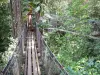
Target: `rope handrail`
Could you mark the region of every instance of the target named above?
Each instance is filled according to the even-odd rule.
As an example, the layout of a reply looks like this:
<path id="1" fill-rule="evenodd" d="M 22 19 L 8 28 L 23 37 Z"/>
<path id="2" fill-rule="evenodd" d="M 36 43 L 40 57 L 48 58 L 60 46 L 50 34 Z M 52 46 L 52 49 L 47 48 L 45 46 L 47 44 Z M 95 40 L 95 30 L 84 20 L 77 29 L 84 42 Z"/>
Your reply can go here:
<path id="1" fill-rule="evenodd" d="M 54 72 L 58 74 L 60 74 L 63 73 L 63 75 L 68 75 L 67 71 L 64 68 L 61 64 L 57 59 L 54 54 L 53 54 L 43 37 L 42 34 L 40 32 L 39 28 L 38 28 L 38 26 L 36 25 L 37 43 L 41 43 L 39 44 L 40 46 L 37 47 L 41 47 L 39 48 L 41 52 L 42 51 L 41 53 L 42 53 L 41 55 L 44 55 L 42 56 L 42 59 L 44 63 L 44 65 L 47 64 L 50 66 L 49 61 L 52 62 L 60 72 Z M 45 70 L 47 68 L 47 66 L 45 66 Z M 54 66 L 52 65 L 53 67 L 52 68 L 54 69 Z M 52 70 L 50 67 L 48 68 Z M 46 70 L 46 71 L 49 71 L 49 70 Z M 53 75 L 54 73 L 51 73 Z M 43 52 L 43 51 L 45 51 Z M 48 58 L 48 57 L 50 57 Z M 46 61 L 48 61 L 46 62 Z M 47 73 L 48 74 L 48 72 Z M 40 41 L 39 41 L 40 40 Z M 43 49 L 42 48 L 43 48 Z M 50 58 L 50 59 L 49 59 Z M 58 68 L 59 68 L 59 69 Z M 51 71 L 52 72 L 52 71 Z"/>
<path id="2" fill-rule="evenodd" d="M 12 61 L 15 60 L 17 56 L 20 51 L 18 50 L 20 49 L 19 46 L 23 43 L 21 43 L 23 38 L 22 37 L 25 33 L 26 27 L 25 26 L 26 26 L 25 24 L 23 28 L 21 34 L 18 38 L 18 39 L 15 50 L 14 50 L 12 55 L 10 59 L 5 67 L 2 72 L 4 75 L 6 75 L 6 73 L 8 70 L 11 64 L 15 62 L 16 61 Z"/>
<path id="3" fill-rule="evenodd" d="M 67 71 L 66 71 L 59 61 L 57 59 L 50 49 L 45 40 L 43 38 L 43 41 L 45 45 L 48 49 L 49 52 L 51 56 L 50 56 L 52 60 L 53 58 L 53 60 L 56 64 L 56 66 L 57 64 L 59 68 L 63 71 L 65 75 L 68 75 Z"/>

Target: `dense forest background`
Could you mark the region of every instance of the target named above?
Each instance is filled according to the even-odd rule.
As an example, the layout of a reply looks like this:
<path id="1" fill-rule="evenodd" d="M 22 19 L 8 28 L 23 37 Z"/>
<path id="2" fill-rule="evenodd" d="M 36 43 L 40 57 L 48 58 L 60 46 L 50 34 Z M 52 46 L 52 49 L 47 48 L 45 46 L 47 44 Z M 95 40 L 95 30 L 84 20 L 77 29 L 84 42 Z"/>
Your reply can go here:
<path id="1" fill-rule="evenodd" d="M 11 34 L 11 30 L 10 17 L 10 12 L 8 6 L 8 4 L 6 0 L 0 0 L 0 70 L 1 70 L 5 63 L 4 60 L 3 56 L 4 56 L 5 51 L 7 51 L 9 46 L 10 43 L 11 45 L 11 39 L 10 41 Z"/>
<path id="2" fill-rule="evenodd" d="M 44 37 L 53 53 L 54 53 L 56 57 L 61 63 L 69 73 L 69 75 L 99 75 L 100 73 L 100 32 L 100 1 L 98 0 L 37 0 L 31 1 L 33 0 L 28 1 L 26 0 L 22 0 L 22 15 L 23 23 L 27 18 L 25 14 L 30 10 L 27 5 L 28 4 L 30 4 L 34 9 L 36 8 L 35 12 L 40 10 L 41 19 L 39 25 L 38 25 L 44 32 Z M 11 18 L 10 14 L 10 10 L 8 9 L 9 3 L 3 0 L 1 1 L 0 2 L 0 67 L 5 63 L 3 60 L 5 51 L 9 51 L 8 48 L 11 43 L 10 36 L 11 38 L 11 22 L 10 18 Z M 45 31 L 45 29 L 48 29 L 48 31 Z"/>
<path id="3" fill-rule="evenodd" d="M 99 13 L 100 7 L 100 1 L 98 0 L 71 0 L 71 3 L 70 0 L 68 4 L 66 4 L 66 0 L 64 0 L 60 2 L 58 1 L 52 2 L 54 3 L 51 9 L 50 13 L 53 14 L 55 13 L 57 16 L 56 23 L 52 23 L 52 19 L 49 23 L 55 25 L 56 28 L 58 28 L 53 30 L 53 31 L 46 34 L 46 38 L 49 45 L 49 46 L 54 53 L 58 59 L 63 65 L 69 73 L 69 75 L 99 75 L 100 73 L 100 41 L 99 36 L 100 30 L 99 32 L 100 22 L 100 11 Z M 90 36 L 98 37 L 97 39 Z"/>

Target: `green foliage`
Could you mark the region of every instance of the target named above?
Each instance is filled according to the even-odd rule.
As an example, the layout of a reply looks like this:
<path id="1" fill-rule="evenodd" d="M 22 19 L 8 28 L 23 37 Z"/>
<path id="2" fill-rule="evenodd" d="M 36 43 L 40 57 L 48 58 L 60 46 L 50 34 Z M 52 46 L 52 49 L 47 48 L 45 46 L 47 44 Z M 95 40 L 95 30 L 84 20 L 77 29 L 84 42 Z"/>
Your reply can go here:
<path id="1" fill-rule="evenodd" d="M 10 40 L 9 39 L 10 35 L 10 31 L 9 20 L 9 15 L 8 11 L 7 4 L 3 4 L 1 5 L 0 6 L 0 52 L 2 52 L 6 51 L 8 46 L 9 46 Z"/>
<path id="2" fill-rule="evenodd" d="M 65 33 L 64 34 L 56 30 L 49 33 L 48 32 L 47 38 L 48 44 L 50 48 L 54 53 L 60 62 L 64 65 L 66 69 L 69 73 L 69 75 L 99 75 L 100 73 L 99 69 L 100 67 L 100 40 L 91 39 L 91 38 L 85 36 L 81 36 L 84 35 L 90 35 L 92 26 L 88 23 L 89 19 L 93 18 L 98 19 L 100 18 L 99 15 L 99 5 L 100 1 L 98 0 L 89 0 L 89 2 L 85 2 L 84 0 L 73 0 L 69 3 L 68 7 L 64 7 L 67 8 L 62 10 L 64 11 L 59 11 L 58 8 L 61 7 L 62 7 L 62 5 L 54 6 L 55 3 L 52 4 L 54 8 L 57 8 L 57 10 L 55 9 L 49 10 L 51 11 L 55 10 L 54 11 L 59 13 L 58 16 L 60 17 L 59 20 L 60 21 L 64 24 L 59 27 L 65 30 L 73 32 L 82 34 L 82 35 L 77 35 L 69 32 Z M 49 4 L 48 5 L 49 7 Z"/>
<path id="3" fill-rule="evenodd" d="M 7 3 L 8 0 L 0 0 L 0 4 L 5 3 Z"/>
<path id="4" fill-rule="evenodd" d="M 100 61 L 96 61 L 96 63 L 93 58 L 89 58 L 89 59 L 84 58 L 82 59 L 72 66 L 74 68 L 68 67 L 67 68 L 68 73 L 69 71 L 69 75 L 99 75 L 100 73 L 99 69 L 100 67 Z"/>
<path id="5" fill-rule="evenodd" d="M 9 38 L 10 36 L 10 30 L 11 30 L 10 28 L 9 15 L 8 7 L 7 3 L 3 3 L 1 4 L 0 5 L 0 63 L 3 63 L 1 59 L 2 59 L 2 55 L 6 50 L 7 52 L 7 50 L 9 46 L 10 41 L 11 42 Z"/>
<path id="6" fill-rule="evenodd" d="M 93 18 L 96 19 L 100 19 L 100 1 L 98 0 L 90 0 L 86 2 L 85 1 L 85 0 L 50 0 L 28 0 L 30 1 L 24 0 L 23 3 L 23 10 L 24 14 L 26 12 L 28 13 L 30 9 L 29 6 L 25 6 L 28 5 L 30 5 L 35 11 L 36 12 L 40 12 L 40 14 L 48 13 L 57 15 L 61 18 L 58 18 L 58 21 L 63 23 L 58 27 L 68 31 L 78 33 L 82 35 L 78 35 L 71 33 L 68 32 L 63 34 L 62 32 L 56 31 L 56 30 L 49 33 L 48 34 L 47 38 L 48 44 L 50 48 L 56 56 L 60 62 L 64 65 L 66 69 L 69 73 L 69 75 L 99 75 L 100 73 L 100 40 L 95 40 L 85 36 L 86 35 L 90 35 L 91 31 L 91 27 L 92 27 L 89 23 L 88 25 L 88 20 Z M 40 29 L 43 29 L 49 27 L 49 24 L 51 23 L 42 23 L 38 25 Z"/>
<path id="7" fill-rule="evenodd" d="M 100 20 L 100 0 L 89 0 L 89 7 L 90 11 L 89 9 L 89 15 L 92 17 L 90 18 L 94 18 L 98 19 L 99 18 Z"/>
<path id="8" fill-rule="evenodd" d="M 23 17 L 23 21 L 26 21 L 27 19 L 27 14 L 31 11 L 32 11 L 32 15 L 33 14 L 37 12 L 40 12 L 41 10 L 41 8 L 42 0 L 35 0 L 37 1 L 33 0 L 23 0 L 21 1 L 22 5 L 22 13 L 23 11 L 22 15 Z"/>
<path id="9" fill-rule="evenodd" d="M 80 18 L 83 17 L 87 17 L 87 9 L 86 9 L 88 6 L 88 4 L 84 4 L 84 0 L 72 0 L 72 1 L 69 5 L 68 11 L 69 9 L 69 15 L 73 16 L 74 17 Z"/>

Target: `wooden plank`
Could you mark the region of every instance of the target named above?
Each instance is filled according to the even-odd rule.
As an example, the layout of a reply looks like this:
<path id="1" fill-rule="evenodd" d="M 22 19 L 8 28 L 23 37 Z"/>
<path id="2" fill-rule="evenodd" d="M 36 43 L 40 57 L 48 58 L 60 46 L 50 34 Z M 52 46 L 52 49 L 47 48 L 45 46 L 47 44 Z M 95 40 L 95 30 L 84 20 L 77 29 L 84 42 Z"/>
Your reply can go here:
<path id="1" fill-rule="evenodd" d="M 25 70 L 24 75 L 40 75 L 40 71 L 38 59 L 37 53 L 35 45 L 35 40 L 33 32 L 30 32 L 29 30 L 27 37 L 27 47 L 26 54 L 27 52 L 26 57 L 25 66 Z M 33 73 L 32 74 L 32 72 L 33 72 Z"/>
<path id="2" fill-rule="evenodd" d="M 28 56 L 28 51 L 27 47 L 28 41 L 27 36 L 28 38 L 28 32 L 27 34 L 25 29 L 24 31 L 24 46 L 25 46 L 24 51 L 26 51 L 25 55 L 25 59 L 24 70 L 24 75 L 27 75 L 27 63 L 28 65 L 27 61 L 28 62 L 27 54 Z M 25 26 L 26 26 L 26 25 L 25 24 Z M 26 30 L 26 27 L 25 28 Z M 25 44 L 26 44 L 27 45 L 25 45 Z"/>
<path id="3" fill-rule="evenodd" d="M 41 75 L 39 64 L 39 60 L 38 59 L 36 47 L 34 49 L 36 55 L 36 59 L 37 67 L 38 75 Z M 34 44 L 34 46 L 35 46 L 35 45 Z"/>
<path id="4" fill-rule="evenodd" d="M 27 75 L 27 70 L 28 60 L 28 56 L 27 58 L 28 54 L 28 50 L 26 45 L 26 54 L 25 58 L 26 56 L 25 61 L 24 71 L 24 75 Z M 27 39 L 27 43 L 28 45 L 28 41 Z"/>
<path id="5" fill-rule="evenodd" d="M 31 46 L 30 48 L 31 44 L 31 40 L 30 37 L 31 35 L 29 31 L 29 36 L 28 41 L 29 39 L 28 46 L 29 44 L 28 49 L 28 74 L 26 75 L 32 75 L 32 69 L 31 56 Z"/>
<path id="6" fill-rule="evenodd" d="M 37 75 L 40 75 L 41 73 L 40 73 L 39 60 L 38 61 L 37 50 L 36 50 L 36 45 L 35 45 L 35 37 L 33 37 L 34 38 L 34 40 L 32 41 L 34 43 L 33 46 L 34 46 L 33 52 L 34 51 L 35 56 L 34 56 L 35 62 L 36 63 L 36 67 L 37 67 Z M 33 35 L 34 36 L 34 35 Z"/>
<path id="7" fill-rule="evenodd" d="M 32 32 L 32 41 L 31 39 L 32 43 L 32 56 L 33 62 L 32 60 L 33 66 L 33 73 L 34 75 L 38 75 L 37 70 L 37 68 L 35 56 L 36 56 L 34 50 L 34 41 L 35 41 L 33 36 L 34 36 Z"/>
<path id="8" fill-rule="evenodd" d="M 24 70 L 24 75 L 27 75 L 28 67 L 28 45 L 29 39 L 28 41 L 29 33 L 27 31 L 26 39 L 27 43 L 26 48 L 26 57 Z"/>
<path id="9" fill-rule="evenodd" d="M 26 37 L 27 35 L 26 39 L 27 43 L 26 48 L 26 55 L 25 64 L 24 71 L 24 75 L 27 75 L 28 73 L 28 52 L 29 42 L 29 38 L 28 40 L 29 36 L 29 32 L 27 32 L 27 33 Z"/>

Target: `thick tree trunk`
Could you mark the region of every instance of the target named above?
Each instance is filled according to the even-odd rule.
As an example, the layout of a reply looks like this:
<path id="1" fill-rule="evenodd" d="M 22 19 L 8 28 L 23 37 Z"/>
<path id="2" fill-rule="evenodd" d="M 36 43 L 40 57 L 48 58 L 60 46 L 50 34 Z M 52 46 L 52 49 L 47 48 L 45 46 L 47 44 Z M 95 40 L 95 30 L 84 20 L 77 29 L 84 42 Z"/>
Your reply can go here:
<path id="1" fill-rule="evenodd" d="M 21 1 L 19 0 L 10 0 L 11 8 L 12 16 L 11 14 L 12 18 L 12 25 L 13 33 L 14 37 L 16 37 L 20 36 L 22 24 L 21 23 L 21 15 L 22 17 L 21 12 Z"/>

